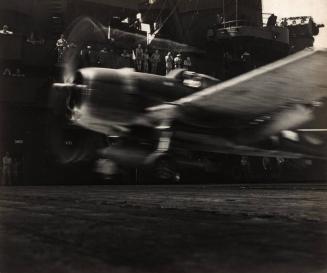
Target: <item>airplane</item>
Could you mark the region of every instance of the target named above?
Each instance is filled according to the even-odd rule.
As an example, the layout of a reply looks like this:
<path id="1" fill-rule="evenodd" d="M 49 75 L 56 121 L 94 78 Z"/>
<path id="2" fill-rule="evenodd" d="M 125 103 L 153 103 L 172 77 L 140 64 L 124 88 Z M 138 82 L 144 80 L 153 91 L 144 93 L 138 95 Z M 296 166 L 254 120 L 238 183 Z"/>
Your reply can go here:
<path id="1" fill-rule="evenodd" d="M 325 67 L 327 60 L 327 50 L 310 48 L 224 82 L 209 76 L 184 70 L 175 70 L 166 76 L 154 75 L 136 72 L 130 69 L 83 68 L 77 71 L 71 83 L 55 84 L 53 88 L 56 95 L 69 113 L 70 120 L 74 125 L 110 137 L 120 138 L 117 144 L 102 148 L 100 155 L 122 166 L 136 167 L 153 166 L 160 162 L 173 164 L 175 169 L 181 164 L 203 157 L 231 155 L 253 157 L 326 160 L 326 143 L 324 139 L 324 119 L 327 90 Z M 319 119 L 321 122 L 317 126 L 312 124 Z"/>

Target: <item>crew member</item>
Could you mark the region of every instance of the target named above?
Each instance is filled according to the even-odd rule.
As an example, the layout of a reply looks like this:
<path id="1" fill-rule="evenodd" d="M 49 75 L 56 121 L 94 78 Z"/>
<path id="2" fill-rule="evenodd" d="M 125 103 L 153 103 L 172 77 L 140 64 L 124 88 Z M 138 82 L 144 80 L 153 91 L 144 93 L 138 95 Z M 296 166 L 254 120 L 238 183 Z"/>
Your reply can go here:
<path id="1" fill-rule="evenodd" d="M 27 42 L 33 45 L 43 45 L 45 41 L 43 40 L 45 39 L 37 39 L 35 36 L 34 32 L 31 32 L 29 36 L 26 40 L 26 42 Z"/>
<path id="2" fill-rule="evenodd" d="M 12 175 L 12 158 L 11 158 L 9 153 L 7 151 L 5 155 L 2 159 L 2 169 L 3 185 L 11 185 Z"/>
<path id="3" fill-rule="evenodd" d="M 241 166 L 241 171 L 242 179 L 246 181 L 250 180 L 252 175 L 251 172 L 251 164 L 250 160 L 248 156 L 243 156 L 242 155 L 240 164 Z"/>
<path id="4" fill-rule="evenodd" d="M 158 50 L 156 50 L 152 55 L 150 60 L 151 62 L 151 73 L 156 74 L 157 74 L 158 70 L 158 65 L 160 61 L 160 55 Z"/>
<path id="5" fill-rule="evenodd" d="M 227 51 L 226 51 L 223 56 L 224 68 L 225 77 L 229 78 L 230 76 L 231 78 L 232 72 L 232 68 L 233 58 L 231 54 Z"/>
<path id="6" fill-rule="evenodd" d="M 190 57 L 188 57 L 184 60 L 183 65 L 186 70 L 190 70 L 190 69 L 192 65 L 192 63 Z"/>
<path id="7" fill-rule="evenodd" d="M 266 176 L 270 176 L 272 172 L 273 168 L 272 159 L 268 157 L 263 157 L 262 159 L 262 163 L 263 169 L 265 173 Z"/>
<path id="8" fill-rule="evenodd" d="M 149 71 L 149 64 L 150 56 L 148 50 L 149 49 L 145 49 L 143 56 L 143 72 L 148 73 Z"/>
<path id="9" fill-rule="evenodd" d="M 13 183 L 14 185 L 18 185 L 19 184 L 20 176 L 20 171 L 21 163 L 19 159 L 18 158 L 14 158 L 13 160 L 12 167 L 12 173 Z"/>
<path id="10" fill-rule="evenodd" d="M 241 56 L 242 64 L 243 62 L 243 67 L 245 72 L 249 71 L 253 69 L 251 54 L 249 52 L 245 51 L 244 52 Z"/>
<path id="11" fill-rule="evenodd" d="M 215 26 L 217 29 L 221 28 L 224 21 L 224 17 L 222 15 L 218 14 L 217 14 L 216 18 L 216 22 Z"/>
<path id="12" fill-rule="evenodd" d="M 142 25 L 140 19 L 138 18 L 136 19 L 135 20 L 133 24 L 134 28 L 137 30 L 141 30 L 142 29 Z"/>
<path id="13" fill-rule="evenodd" d="M 81 50 L 80 51 L 80 67 L 85 67 L 89 66 L 89 62 L 90 63 L 87 51 L 87 48 L 83 46 Z"/>
<path id="14" fill-rule="evenodd" d="M 16 68 L 15 72 L 12 73 L 11 76 L 16 77 L 25 77 L 25 74 L 21 72 L 22 71 L 18 68 Z"/>
<path id="15" fill-rule="evenodd" d="M 171 52 L 168 52 L 166 56 L 165 55 L 166 70 L 166 74 L 168 74 L 173 68 L 174 63 L 174 59 Z"/>
<path id="16" fill-rule="evenodd" d="M 143 54 L 143 50 L 141 44 L 138 44 L 138 46 L 135 51 L 135 56 L 136 68 L 138 72 L 142 71 Z"/>
<path id="17" fill-rule="evenodd" d="M 4 25 L 2 29 L 1 31 L 0 29 L 0 34 L 7 35 L 11 35 L 14 33 L 11 31 L 9 31 L 9 27 L 6 25 Z"/>
<path id="18" fill-rule="evenodd" d="M 88 45 L 87 48 L 87 53 L 90 67 L 91 66 L 96 66 L 96 65 L 98 62 L 98 51 L 94 49 L 93 48 L 91 45 Z"/>
<path id="19" fill-rule="evenodd" d="M 288 25 L 288 23 L 287 18 L 284 18 L 281 23 L 282 28 L 283 27 L 287 27 Z"/>
<path id="20" fill-rule="evenodd" d="M 5 68 L 4 69 L 2 75 L 5 76 L 11 76 L 12 74 L 11 69 L 7 67 Z"/>
<path id="21" fill-rule="evenodd" d="M 177 54 L 177 55 L 174 60 L 175 68 L 176 69 L 182 68 L 182 64 L 183 62 L 181 56 L 181 54 Z"/>
<path id="22" fill-rule="evenodd" d="M 122 67 L 130 67 L 131 65 L 131 56 L 126 49 L 124 49 L 122 55 L 121 53 L 122 61 Z"/>
<path id="23" fill-rule="evenodd" d="M 35 38 L 34 32 L 31 32 L 29 36 L 26 40 L 26 42 L 30 43 L 31 44 L 36 45 L 36 41 L 37 42 Z"/>
<path id="24" fill-rule="evenodd" d="M 118 54 L 115 53 L 114 49 L 110 48 L 107 54 L 107 67 L 111 68 L 115 68 L 114 69 L 119 67 L 118 64 L 118 60 L 119 62 L 118 57 L 119 57 Z"/>
<path id="25" fill-rule="evenodd" d="M 277 16 L 276 16 L 273 14 L 271 14 L 268 19 L 267 24 L 268 27 L 276 26 L 277 20 Z"/>
<path id="26" fill-rule="evenodd" d="M 61 34 L 59 39 L 58 39 L 56 43 L 56 47 L 58 54 L 58 63 L 62 63 L 63 61 L 65 51 L 68 47 L 68 43 L 64 36 L 64 34 Z"/>
<path id="27" fill-rule="evenodd" d="M 98 65 L 101 67 L 107 67 L 108 63 L 108 51 L 106 47 L 105 47 L 99 52 L 98 61 Z"/>

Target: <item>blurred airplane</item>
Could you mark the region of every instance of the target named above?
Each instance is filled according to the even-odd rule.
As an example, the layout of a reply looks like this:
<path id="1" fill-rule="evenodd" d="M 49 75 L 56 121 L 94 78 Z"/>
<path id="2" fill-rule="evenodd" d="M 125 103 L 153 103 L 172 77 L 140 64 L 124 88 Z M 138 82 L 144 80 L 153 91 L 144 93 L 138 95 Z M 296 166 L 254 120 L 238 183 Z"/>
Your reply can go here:
<path id="1" fill-rule="evenodd" d="M 77 71 L 72 83 L 54 84 L 55 95 L 64 101 L 72 122 L 76 125 L 112 137 L 119 137 L 119 143 L 108 147 L 102 150 L 101 155 L 121 165 L 136 166 L 150 165 L 166 156 L 176 159 L 195 153 L 235 154 L 244 156 L 326 159 L 326 144 L 323 132 L 327 132 L 327 125 L 325 119 L 325 104 L 327 96 L 326 66 L 327 62 L 327 50 L 308 49 L 281 60 L 224 82 L 209 76 L 183 70 L 176 70 L 165 76 L 137 73 L 130 69 L 83 68 Z"/>

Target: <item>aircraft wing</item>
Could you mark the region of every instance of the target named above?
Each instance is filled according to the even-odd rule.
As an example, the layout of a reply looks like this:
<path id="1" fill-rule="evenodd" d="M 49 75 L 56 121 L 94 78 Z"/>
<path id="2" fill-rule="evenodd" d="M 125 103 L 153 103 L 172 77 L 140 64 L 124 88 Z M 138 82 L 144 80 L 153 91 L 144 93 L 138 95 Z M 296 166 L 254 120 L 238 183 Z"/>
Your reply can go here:
<path id="1" fill-rule="evenodd" d="M 275 135 L 284 130 L 294 129 L 314 118 L 315 108 L 323 105 L 327 95 L 327 81 L 326 76 L 327 50 L 320 50 L 308 49 L 225 82 L 206 89 L 202 91 L 176 101 L 171 105 L 164 105 L 156 107 L 150 109 L 151 115 L 160 119 L 176 118 L 183 123 L 198 127 L 210 128 L 211 132 L 215 131 L 226 138 L 242 145 L 257 142 L 267 137 Z"/>

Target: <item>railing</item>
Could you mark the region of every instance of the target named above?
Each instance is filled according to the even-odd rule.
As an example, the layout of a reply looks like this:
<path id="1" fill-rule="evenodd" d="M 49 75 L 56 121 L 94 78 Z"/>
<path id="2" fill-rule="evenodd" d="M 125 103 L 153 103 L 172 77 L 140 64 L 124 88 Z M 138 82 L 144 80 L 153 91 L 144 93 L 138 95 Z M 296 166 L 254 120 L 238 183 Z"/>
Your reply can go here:
<path id="1" fill-rule="evenodd" d="M 248 21 L 244 20 L 233 20 L 229 21 L 223 21 L 220 26 L 222 27 L 218 28 L 219 29 L 229 29 L 235 27 L 241 26 L 250 25 Z"/>
<path id="2" fill-rule="evenodd" d="M 290 17 L 282 18 L 281 21 L 287 21 L 289 25 L 296 25 L 305 24 L 309 23 L 310 20 L 314 20 L 313 19 L 311 16 L 299 16 L 297 17 Z"/>
<path id="3" fill-rule="evenodd" d="M 228 21 L 224 21 L 219 24 L 216 29 L 218 30 L 221 29 L 229 29 L 237 27 L 246 26 L 258 26 L 257 24 L 253 23 L 252 23 L 248 20 L 232 20 Z M 266 27 L 269 17 L 273 14 L 271 13 L 262 13 L 262 27 Z M 297 19 L 302 21 L 304 20 L 308 21 L 311 17 L 307 16 L 303 16 L 305 17 L 296 17 L 286 18 L 289 19 Z M 276 26 L 283 26 L 282 21 L 284 18 L 280 19 L 282 20 L 278 20 Z"/>

